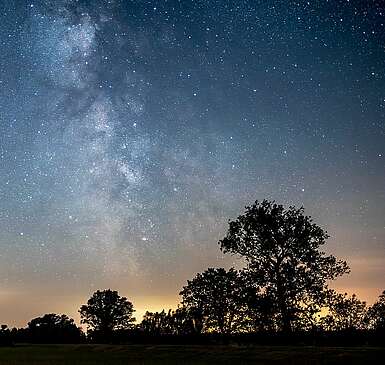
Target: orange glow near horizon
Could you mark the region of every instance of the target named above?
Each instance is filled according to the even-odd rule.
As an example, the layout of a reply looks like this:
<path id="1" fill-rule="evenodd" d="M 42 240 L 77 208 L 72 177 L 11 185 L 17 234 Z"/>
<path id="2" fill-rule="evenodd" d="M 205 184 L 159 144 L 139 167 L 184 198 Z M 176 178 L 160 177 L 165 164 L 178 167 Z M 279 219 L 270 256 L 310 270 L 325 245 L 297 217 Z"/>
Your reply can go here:
<path id="1" fill-rule="evenodd" d="M 78 312 L 78 308 L 88 300 L 88 296 L 83 294 L 77 293 L 73 295 L 62 295 L 53 289 L 48 289 L 46 293 L 39 291 L 34 296 L 32 292 L 2 291 L 0 291 L 0 324 L 6 324 L 10 326 L 24 327 L 30 319 L 48 313 L 63 313 L 75 319 L 76 323 L 80 324 L 80 318 Z M 368 259 L 361 258 L 359 259 L 351 259 L 350 264 L 352 272 L 344 277 L 339 279 L 332 283 L 331 287 L 341 293 L 357 294 L 358 298 L 365 301 L 370 305 L 376 301 L 378 297 L 384 289 L 381 285 L 382 283 L 382 273 L 381 260 L 376 258 Z M 146 311 L 158 311 L 172 309 L 176 309 L 180 300 L 178 294 L 181 288 L 175 288 L 175 294 L 171 293 L 167 295 L 162 295 L 158 290 L 156 295 L 146 295 L 144 294 L 136 295 L 132 289 L 125 289 L 122 285 L 118 289 L 120 295 L 125 296 L 134 304 L 136 322 L 140 322 L 143 316 Z M 113 285 L 98 289 L 104 289 L 108 287 L 112 289 L 117 289 Z M 172 289 L 168 287 L 168 292 Z M 24 300 L 27 296 L 28 300 Z M 363 285 L 357 285 L 359 283 Z"/>

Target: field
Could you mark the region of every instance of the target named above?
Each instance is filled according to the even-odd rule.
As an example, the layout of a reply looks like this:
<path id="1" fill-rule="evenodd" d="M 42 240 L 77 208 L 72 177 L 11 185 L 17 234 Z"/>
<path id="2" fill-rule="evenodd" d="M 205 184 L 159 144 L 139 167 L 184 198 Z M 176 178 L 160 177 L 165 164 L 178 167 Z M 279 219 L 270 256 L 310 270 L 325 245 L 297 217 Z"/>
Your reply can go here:
<path id="1" fill-rule="evenodd" d="M 94 345 L 20 345 L 12 348 L 0 348 L 0 365 L 33 365 L 37 364 L 46 365 L 58 364 L 63 365 L 109 364 L 107 365 L 124 364 L 181 364 L 185 365 L 194 364 L 285 364 L 309 364 L 313 365 L 324 364 L 381 364 L 385 356 L 385 348 L 355 347 L 280 347 L 258 346 L 172 346 L 160 345 L 156 346 L 136 345 L 118 346 Z"/>

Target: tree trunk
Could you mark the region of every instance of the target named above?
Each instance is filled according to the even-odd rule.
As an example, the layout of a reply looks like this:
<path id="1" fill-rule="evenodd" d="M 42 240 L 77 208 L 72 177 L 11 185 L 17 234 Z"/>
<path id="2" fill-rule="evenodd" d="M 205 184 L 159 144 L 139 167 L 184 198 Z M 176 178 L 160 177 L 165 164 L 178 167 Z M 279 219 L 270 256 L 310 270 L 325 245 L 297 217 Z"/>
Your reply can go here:
<path id="1" fill-rule="evenodd" d="M 287 334 L 292 332 L 291 319 L 290 317 L 288 305 L 286 301 L 286 295 L 285 295 L 281 277 L 280 276 L 278 272 L 277 275 L 277 296 L 278 308 L 281 315 L 281 320 L 282 332 Z"/>

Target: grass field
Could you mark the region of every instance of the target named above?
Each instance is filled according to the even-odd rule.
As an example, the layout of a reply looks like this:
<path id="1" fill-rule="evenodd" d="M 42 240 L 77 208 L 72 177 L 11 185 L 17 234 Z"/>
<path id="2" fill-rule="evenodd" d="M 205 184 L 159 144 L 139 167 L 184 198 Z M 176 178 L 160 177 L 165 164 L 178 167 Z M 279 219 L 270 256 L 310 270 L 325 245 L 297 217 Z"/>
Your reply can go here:
<path id="1" fill-rule="evenodd" d="M 66 365 L 106 364 L 110 365 L 121 364 L 208 364 L 307 364 L 311 365 L 326 364 L 382 364 L 385 358 L 385 348 L 368 348 L 304 347 L 234 346 L 172 346 L 160 345 L 156 346 L 136 345 L 119 346 L 95 345 L 21 345 L 11 348 L 0 348 L 0 365 L 38 364 L 47 365 L 59 364 Z"/>

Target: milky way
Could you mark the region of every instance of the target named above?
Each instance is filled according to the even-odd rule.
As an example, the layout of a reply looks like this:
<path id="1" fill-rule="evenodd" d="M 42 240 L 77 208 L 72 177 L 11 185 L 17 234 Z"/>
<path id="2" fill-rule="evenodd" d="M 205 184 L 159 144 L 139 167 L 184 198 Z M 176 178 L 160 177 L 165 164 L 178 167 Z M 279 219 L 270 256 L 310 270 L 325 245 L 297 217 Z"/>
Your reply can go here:
<path id="1" fill-rule="evenodd" d="M 143 307 L 160 306 L 160 299 L 173 303 L 181 285 L 196 272 L 210 266 L 237 264 L 235 257 L 222 257 L 216 243 L 225 233 L 227 220 L 242 212 L 243 207 L 256 199 L 270 198 L 284 204 L 302 205 L 331 235 L 330 250 L 351 262 L 353 274 L 339 285 L 370 300 L 379 294 L 385 258 L 385 154 L 384 9 L 380 1 L 274 1 L 268 2 L 246 1 L 15 1 L 5 0 L 1 16 L 0 99 L 0 310 L 0 321 L 20 323 L 45 311 L 76 312 L 76 306 L 96 288 L 115 287 Z M 14 312 L 10 307 L 34 295 L 36 303 Z"/>

